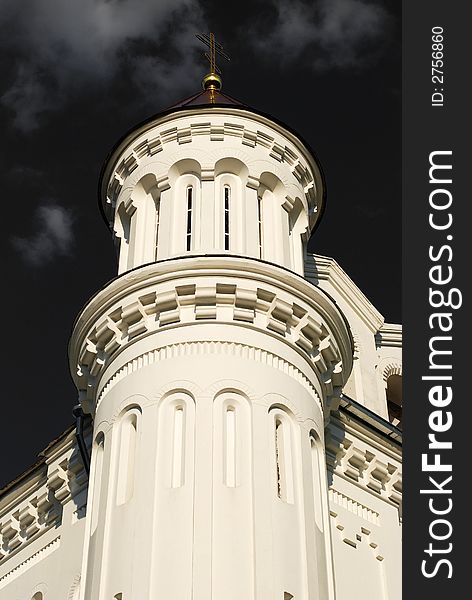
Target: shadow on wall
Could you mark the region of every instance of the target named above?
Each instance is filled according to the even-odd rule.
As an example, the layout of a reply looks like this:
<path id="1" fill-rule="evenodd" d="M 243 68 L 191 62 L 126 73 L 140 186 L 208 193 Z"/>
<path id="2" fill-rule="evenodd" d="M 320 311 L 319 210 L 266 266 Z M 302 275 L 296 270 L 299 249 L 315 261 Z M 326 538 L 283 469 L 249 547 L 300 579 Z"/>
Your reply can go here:
<path id="1" fill-rule="evenodd" d="M 389 420 L 392 424 L 401 430 L 402 428 L 402 375 L 394 374 L 388 377 L 386 391 L 388 414 Z"/>
<path id="2" fill-rule="evenodd" d="M 325 449 L 325 454 L 327 473 L 327 480 L 328 490 L 333 484 L 334 472 L 340 461 L 343 454 L 343 446 L 346 435 L 346 431 L 342 422 L 338 422 L 336 430 L 336 436 L 334 436 L 330 430 L 326 430 Z"/>

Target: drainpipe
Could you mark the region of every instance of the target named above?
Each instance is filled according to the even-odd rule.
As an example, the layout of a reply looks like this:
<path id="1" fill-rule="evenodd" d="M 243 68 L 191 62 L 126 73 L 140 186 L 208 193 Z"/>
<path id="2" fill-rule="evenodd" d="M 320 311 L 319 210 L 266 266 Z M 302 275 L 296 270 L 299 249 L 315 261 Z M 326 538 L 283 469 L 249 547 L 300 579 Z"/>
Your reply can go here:
<path id="1" fill-rule="evenodd" d="M 90 471 L 90 459 L 87 448 L 86 442 L 85 442 L 83 430 L 84 430 L 84 425 L 85 415 L 80 404 L 73 407 L 72 413 L 76 419 L 76 430 L 75 434 L 79 450 L 86 473 L 89 475 Z"/>

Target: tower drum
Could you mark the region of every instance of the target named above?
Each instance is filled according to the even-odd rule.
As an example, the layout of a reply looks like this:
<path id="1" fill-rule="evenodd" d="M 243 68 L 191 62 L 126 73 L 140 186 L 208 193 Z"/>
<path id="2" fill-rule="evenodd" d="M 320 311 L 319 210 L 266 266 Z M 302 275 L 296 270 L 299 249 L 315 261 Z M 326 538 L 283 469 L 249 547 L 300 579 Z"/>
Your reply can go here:
<path id="1" fill-rule="evenodd" d="M 94 416 L 94 436 L 83 569 L 83 598 L 134 600 L 169 598 L 176 600 L 311 600 L 334 597 L 328 517 L 323 428 L 327 401 L 344 385 L 352 366 L 352 340 L 345 318 L 327 294 L 303 278 L 303 261 L 308 239 L 323 210 L 324 182 L 317 161 L 297 136 L 271 119 L 243 107 L 216 105 L 182 107 L 158 116 L 129 133 L 109 157 L 102 174 L 103 213 L 116 241 L 120 274 L 89 302 L 76 321 L 70 344 L 70 366 L 85 411 Z"/>

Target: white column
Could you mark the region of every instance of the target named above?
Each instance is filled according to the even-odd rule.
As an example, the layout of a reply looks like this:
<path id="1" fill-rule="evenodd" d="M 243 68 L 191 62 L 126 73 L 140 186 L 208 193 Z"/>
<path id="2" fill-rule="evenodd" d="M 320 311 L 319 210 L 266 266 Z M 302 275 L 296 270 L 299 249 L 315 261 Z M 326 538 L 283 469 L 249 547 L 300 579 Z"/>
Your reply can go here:
<path id="1" fill-rule="evenodd" d="M 246 254 L 252 257 L 259 258 L 259 219 L 258 196 L 258 181 L 250 177 L 245 189 L 245 218 L 244 225 L 246 232 Z"/>
<path id="2" fill-rule="evenodd" d="M 161 191 L 160 198 L 159 232 L 157 258 L 160 260 L 169 257 L 172 253 L 172 231 L 173 233 L 172 221 L 173 209 L 172 204 L 173 190 L 169 187 Z"/>
<path id="3" fill-rule="evenodd" d="M 201 181 L 201 195 L 199 228 L 200 230 L 200 248 L 202 252 L 216 252 L 218 247 L 215 244 L 216 206 L 215 194 L 214 173 L 213 168 L 208 167 L 202 168 Z"/>

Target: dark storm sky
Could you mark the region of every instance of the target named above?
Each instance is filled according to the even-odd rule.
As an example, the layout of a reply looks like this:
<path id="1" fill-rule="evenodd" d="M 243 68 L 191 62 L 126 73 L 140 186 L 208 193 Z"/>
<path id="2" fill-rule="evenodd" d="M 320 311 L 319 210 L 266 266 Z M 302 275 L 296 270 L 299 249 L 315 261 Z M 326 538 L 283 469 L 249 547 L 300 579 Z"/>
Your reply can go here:
<path id="1" fill-rule="evenodd" d="M 335 258 L 389 322 L 400 322 L 400 202 L 400 129 L 401 125 L 400 68 L 400 2 L 368 0 L 272 0 L 230 3 L 212 0 L 83 0 L 71 3 L 64 0 L 3 0 L 0 6 L 0 161 L 2 192 L 2 392 L 0 448 L 0 487 L 34 462 L 36 454 L 72 422 L 71 410 L 76 401 L 76 392 L 68 373 L 67 344 L 74 318 L 89 297 L 117 273 L 112 240 L 97 208 L 97 184 L 101 165 L 114 143 L 132 126 L 198 90 L 207 67 L 194 33 L 214 30 L 233 60 L 223 65 L 224 91 L 251 106 L 272 115 L 298 131 L 316 152 L 326 176 L 328 192 L 326 214 L 311 243 L 312 251 Z"/>

